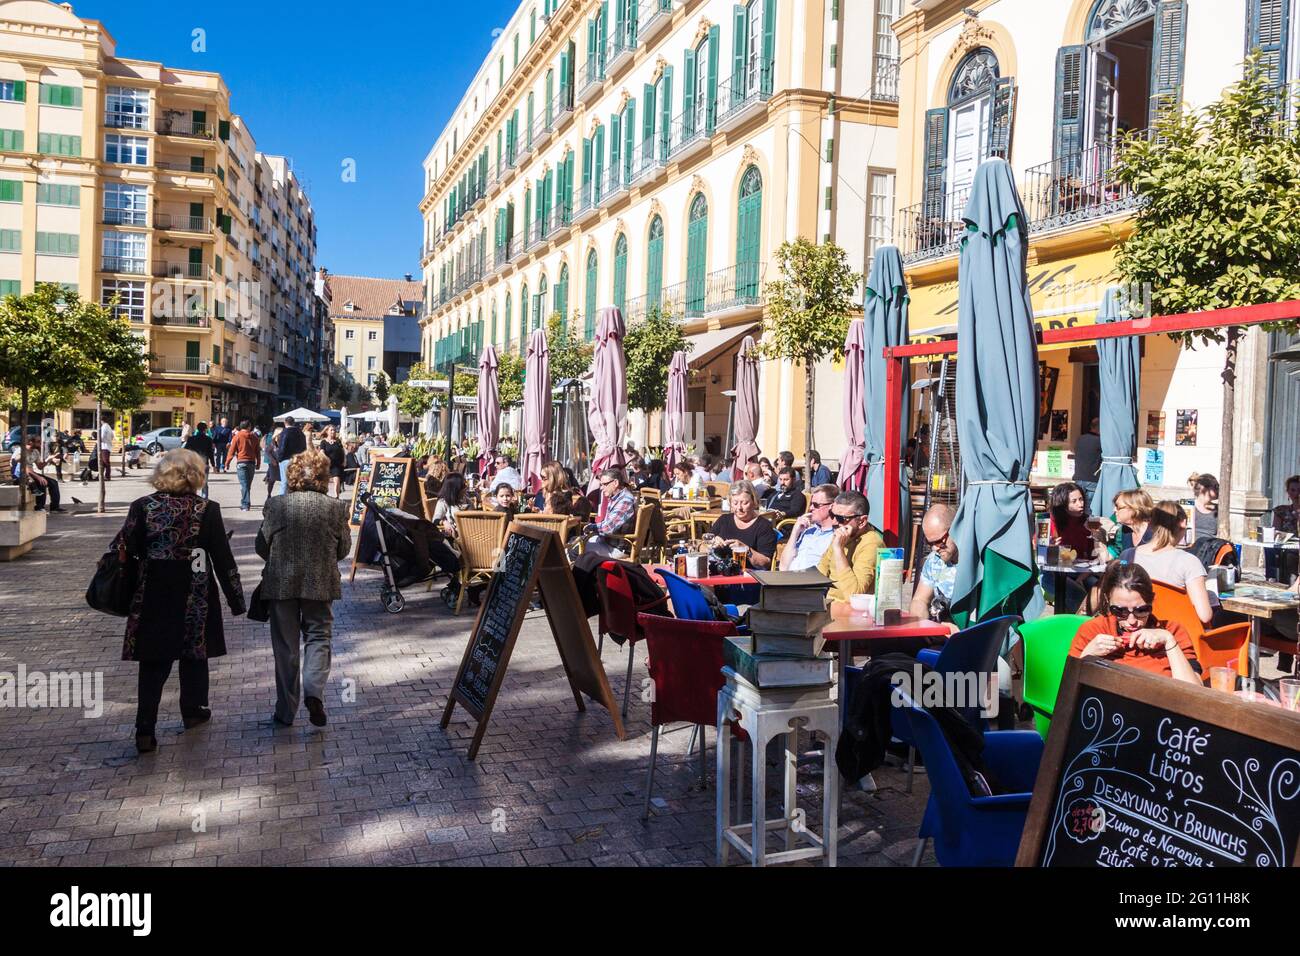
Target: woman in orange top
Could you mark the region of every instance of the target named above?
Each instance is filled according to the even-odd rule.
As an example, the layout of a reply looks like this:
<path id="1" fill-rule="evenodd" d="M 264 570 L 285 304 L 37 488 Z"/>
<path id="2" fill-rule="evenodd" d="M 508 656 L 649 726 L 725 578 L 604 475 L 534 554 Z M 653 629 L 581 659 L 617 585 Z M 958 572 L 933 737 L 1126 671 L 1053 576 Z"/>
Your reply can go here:
<path id="1" fill-rule="evenodd" d="M 1082 658 L 1094 657 L 1157 673 L 1190 683 L 1200 684 L 1195 653 L 1186 630 L 1176 621 L 1161 621 L 1153 617 L 1154 590 L 1148 573 L 1141 566 L 1117 560 L 1109 564 L 1099 586 L 1104 613 L 1083 624 L 1076 635 L 1070 649 L 1070 656 Z"/>

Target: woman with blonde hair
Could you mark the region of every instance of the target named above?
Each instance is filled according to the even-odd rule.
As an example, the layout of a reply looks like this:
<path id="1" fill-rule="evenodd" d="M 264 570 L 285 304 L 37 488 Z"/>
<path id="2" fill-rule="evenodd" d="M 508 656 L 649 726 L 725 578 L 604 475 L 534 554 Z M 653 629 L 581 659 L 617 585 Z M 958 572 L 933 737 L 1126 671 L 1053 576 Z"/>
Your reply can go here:
<path id="1" fill-rule="evenodd" d="M 139 577 L 127 620 L 122 659 L 139 662 L 136 726 L 136 748 L 141 754 L 157 750 L 155 729 L 162 692 L 175 662 L 179 661 L 180 710 L 186 730 L 201 725 L 212 717 L 208 704 L 208 659 L 226 654 L 219 590 L 224 593 L 233 615 L 245 613 L 245 598 L 218 504 L 198 494 L 206 482 L 206 463 L 197 453 L 176 448 L 161 456 L 150 480 L 155 492 L 132 502 L 125 522 L 110 546 L 124 563 L 130 556 L 138 560 Z"/>
<path id="2" fill-rule="evenodd" d="M 544 512 L 552 495 L 563 495 L 568 489 L 568 478 L 561 463 L 557 461 L 549 461 L 542 468 L 542 483 L 540 489 L 534 497 L 534 510 L 538 512 Z"/>
<path id="3" fill-rule="evenodd" d="M 1114 521 L 1120 526 L 1116 531 L 1112 547 L 1113 555 L 1117 556 L 1126 549 L 1149 541 L 1151 534 L 1151 517 L 1155 506 L 1152 498 L 1145 490 L 1133 489 L 1119 492 L 1113 497 Z"/>
<path id="4" fill-rule="evenodd" d="M 293 725 L 302 692 L 313 726 L 324 726 L 327 721 L 323 700 L 331 664 L 332 602 L 341 599 L 341 580 L 338 564 L 351 551 L 348 505 L 326 494 L 330 475 L 330 460 L 321 452 L 310 449 L 294 456 L 288 463 L 286 494 L 271 499 L 265 507 L 263 522 L 256 539 L 256 552 L 267 561 L 261 580 L 262 597 L 268 601 L 277 693 L 274 721 L 283 726 Z"/>

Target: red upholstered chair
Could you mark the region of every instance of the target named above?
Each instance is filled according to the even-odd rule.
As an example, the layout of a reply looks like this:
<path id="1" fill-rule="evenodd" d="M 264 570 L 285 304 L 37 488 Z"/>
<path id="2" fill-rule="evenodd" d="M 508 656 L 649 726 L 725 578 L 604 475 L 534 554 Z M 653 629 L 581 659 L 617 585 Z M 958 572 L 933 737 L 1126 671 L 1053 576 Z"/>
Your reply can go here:
<path id="1" fill-rule="evenodd" d="M 603 650 L 603 639 L 606 632 L 627 643 L 628 658 L 622 716 L 627 716 L 634 661 L 635 644 L 645 636 L 638 624 L 638 613 L 645 612 L 667 615 L 668 597 L 666 593 L 656 600 L 637 605 L 632 584 L 623 565 L 616 561 L 606 561 L 598 568 L 596 577 L 600 608 L 598 629 L 600 636 L 597 653 Z"/>
<path id="2" fill-rule="evenodd" d="M 652 741 L 650 764 L 647 777 L 643 819 L 648 819 L 660 728 L 667 723 L 686 722 L 696 725 L 699 734 L 701 777 L 705 775 L 705 729 L 717 721 L 717 694 L 724 684 L 722 673 L 724 638 L 738 634 L 731 622 L 693 621 L 639 614 L 637 622 L 646 635 L 653 695 L 651 703 Z"/>

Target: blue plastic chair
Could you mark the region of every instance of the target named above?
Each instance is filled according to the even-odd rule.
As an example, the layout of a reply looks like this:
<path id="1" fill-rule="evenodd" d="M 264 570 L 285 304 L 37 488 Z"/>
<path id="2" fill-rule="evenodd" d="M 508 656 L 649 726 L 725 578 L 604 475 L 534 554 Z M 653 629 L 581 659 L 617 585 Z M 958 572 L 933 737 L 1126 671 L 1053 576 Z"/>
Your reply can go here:
<path id="1" fill-rule="evenodd" d="M 700 586 L 667 570 L 659 570 L 658 573 L 665 582 L 675 615 L 680 619 L 699 621 L 712 621 L 716 619 L 710 606 L 703 594 Z M 734 617 L 738 617 L 739 613 L 735 605 L 725 604 L 726 611 Z"/>
<path id="2" fill-rule="evenodd" d="M 941 866 L 1012 866 L 1016 857 L 1043 748 L 1042 738 L 1034 731 L 995 731 L 984 734 L 983 761 L 999 782 L 1014 792 L 988 796 L 972 796 L 947 740 L 936 720 L 899 688 L 902 705 L 892 710 L 894 732 L 914 739 L 923 757 L 931 791 L 918 835 L 918 846 L 912 862 L 918 866 L 927 842 L 933 839 L 936 858 Z"/>

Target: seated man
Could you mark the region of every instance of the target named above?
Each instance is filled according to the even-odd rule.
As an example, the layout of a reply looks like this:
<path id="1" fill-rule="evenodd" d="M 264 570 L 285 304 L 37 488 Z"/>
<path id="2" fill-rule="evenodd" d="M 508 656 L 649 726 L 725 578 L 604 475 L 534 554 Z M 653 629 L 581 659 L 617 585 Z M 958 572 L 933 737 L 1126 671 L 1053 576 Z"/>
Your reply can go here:
<path id="1" fill-rule="evenodd" d="M 586 552 L 613 556 L 620 542 L 608 540 L 608 536 L 632 534 L 635 530 L 637 503 L 636 495 L 626 487 L 622 471 L 610 467 L 599 474 L 599 486 L 601 494 L 601 503 L 595 522 L 587 525 L 582 533 L 587 537 Z"/>
<path id="2" fill-rule="evenodd" d="M 50 512 L 62 512 L 60 488 L 58 480 L 43 475 L 44 462 L 40 458 L 40 438 L 30 438 L 27 443 L 26 466 L 26 478 L 29 490 L 35 497 L 34 511 L 44 511 L 48 497 Z M 14 447 L 11 451 L 11 460 L 15 484 L 20 482 L 20 449 Z"/>
<path id="3" fill-rule="evenodd" d="M 769 498 L 765 505 L 768 508 L 780 511 L 788 518 L 794 518 L 803 514 L 807 509 L 807 504 L 805 496 L 798 488 L 798 477 L 792 467 L 782 467 L 778 473 L 778 487 L 776 493 Z"/>
<path id="4" fill-rule="evenodd" d="M 510 484 L 517 492 L 524 489 L 524 480 L 507 455 L 497 454 L 495 461 L 495 471 L 492 478 L 494 486 L 504 482 Z"/>
<path id="5" fill-rule="evenodd" d="M 832 516 L 837 526 L 817 569 L 832 580 L 833 584 L 827 595 L 831 601 L 848 601 L 853 593 L 874 593 L 877 551 L 884 546 L 883 536 L 868 521 L 869 504 L 865 496 L 855 491 L 844 491 L 836 497 L 832 506 Z"/>
<path id="6" fill-rule="evenodd" d="M 799 517 L 789 532 L 788 541 L 780 552 L 779 571 L 799 571 L 817 568 L 828 548 L 836 526 L 831 507 L 841 490 L 833 484 L 824 484 L 813 488 L 809 511 Z"/>
<path id="7" fill-rule="evenodd" d="M 810 450 L 807 455 L 811 476 L 811 486 L 814 487 L 831 482 L 831 472 L 822 462 L 820 454 L 817 450 Z"/>
<path id="8" fill-rule="evenodd" d="M 947 504 L 936 504 L 926 512 L 921 527 L 927 545 L 931 551 L 922 566 L 910 607 L 910 614 L 919 619 L 945 623 L 953 634 L 960 629 L 951 621 L 951 601 L 957 571 L 958 549 L 949 532 L 955 513 Z"/>
<path id="9" fill-rule="evenodd" d="M 773 492 L 772 488 L 763 477 L 761 466 L 755 461 L 751 461 L 744 468 L 744 479 L 748 481 L 753 485 L 755 492 L 759 497 L 761 503 L 765 504 L 766 500 Z"/>

